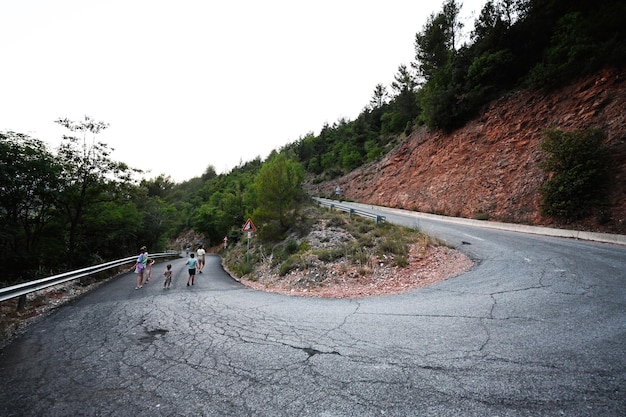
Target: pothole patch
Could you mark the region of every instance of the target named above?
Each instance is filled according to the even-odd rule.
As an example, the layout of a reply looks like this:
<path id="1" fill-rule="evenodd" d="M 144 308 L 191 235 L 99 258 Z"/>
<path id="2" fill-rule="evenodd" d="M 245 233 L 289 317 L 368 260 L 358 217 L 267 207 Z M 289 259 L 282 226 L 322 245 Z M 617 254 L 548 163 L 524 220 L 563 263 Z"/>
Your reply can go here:
<path id="1" fill-rule="evenodd" d="M 143 343 L 151 343 L 155 340 L 162 337 L 170 331 L 163 329 L 155 329 L 153 330 L 146 330 L 146 335 L 143 336 L 139 338 L 139 341 Z"/>

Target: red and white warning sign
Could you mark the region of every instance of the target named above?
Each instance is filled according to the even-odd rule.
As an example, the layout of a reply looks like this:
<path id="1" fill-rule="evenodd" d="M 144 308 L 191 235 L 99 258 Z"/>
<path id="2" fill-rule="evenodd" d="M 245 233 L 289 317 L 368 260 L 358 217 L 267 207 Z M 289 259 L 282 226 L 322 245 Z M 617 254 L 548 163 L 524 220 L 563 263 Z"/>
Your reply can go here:
<path id="1" fill-rule="evenodd" d="M 256 232 L 256 228 L 253 223 L 251 219 L 249 218 L 245 224 L 242 229 L 243 232 Z"/>

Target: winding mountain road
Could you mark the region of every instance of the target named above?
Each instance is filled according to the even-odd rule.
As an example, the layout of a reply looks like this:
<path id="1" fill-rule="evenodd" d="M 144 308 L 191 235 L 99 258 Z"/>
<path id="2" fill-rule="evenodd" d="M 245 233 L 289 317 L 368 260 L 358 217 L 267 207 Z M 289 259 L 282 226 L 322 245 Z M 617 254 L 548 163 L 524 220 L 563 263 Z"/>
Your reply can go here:
<path id="1" fill-rule="evenodd" d="M 626 416 L 626 247 L 622 246 L 486 229 L 416 218 L 409 213 L 386 212 L 387 220 L 422 229 L 470 255 L 477 262 L 472 271 L 439 284 L 400 295 L 354 300 L 337 300 L 291 297 L 251 290 L 231 279 L 221 268 L 219 256 L 208 256 L 208 265 L 192 287 L 187 287 L 184 260 L 175 260 L 173 286 L 169 291 L 162 288 L 163 263 L 155 265 L 151 282 L 136 292 L 133 274 L 123 275 L 29 327 L 25 333 L 0 352 L 0 416 L 530 416 Z"/>

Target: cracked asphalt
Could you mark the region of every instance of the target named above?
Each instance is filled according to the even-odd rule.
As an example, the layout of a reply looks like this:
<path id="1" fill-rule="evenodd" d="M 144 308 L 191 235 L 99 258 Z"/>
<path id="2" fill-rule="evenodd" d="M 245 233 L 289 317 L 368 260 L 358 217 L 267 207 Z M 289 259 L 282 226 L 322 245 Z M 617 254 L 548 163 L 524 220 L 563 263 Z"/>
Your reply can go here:
<path id="1" fill-rule="evenodd" d="M 207 266 L 193 287 L 186 287 L 184 259 L 174 261 L 172 289 L 162 290 L 164 263 L 155 264 L 152 281 L 140 290 L 134 290 L 134 274 L 123 275 L 29 327 L 25 333 L 0 352 L 0 416 L 546 416 L 626 416 L 626 247 L 449 225 L 390 216 L 388 220 L 418 227 L 460 249 L 476 260 L 476 266 L 466 274 L 407 294 L 354 300 L 300 298 L 253 291 L 232 280 L 221 268 L 219 256 L 209 256 Z"/>

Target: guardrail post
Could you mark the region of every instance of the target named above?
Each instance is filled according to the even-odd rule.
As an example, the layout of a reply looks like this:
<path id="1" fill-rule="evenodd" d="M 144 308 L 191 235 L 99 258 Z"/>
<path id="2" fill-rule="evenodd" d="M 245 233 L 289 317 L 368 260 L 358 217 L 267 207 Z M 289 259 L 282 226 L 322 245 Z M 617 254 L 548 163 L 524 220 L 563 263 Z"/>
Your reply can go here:
<path id="1" fill-rule="evenodd" d="M 350 208 L 349 213 L 349 217 L 352 218 L 352 216 L 355 211 L 354 209 Z"/>
<path id="2" fill-rule="evenodd" d="M 22 294 L 24 295 L 19 296 L 17 306 L 17 310 L 18 312 L 24 309 L 26 304 L 26 294 Z"/>

